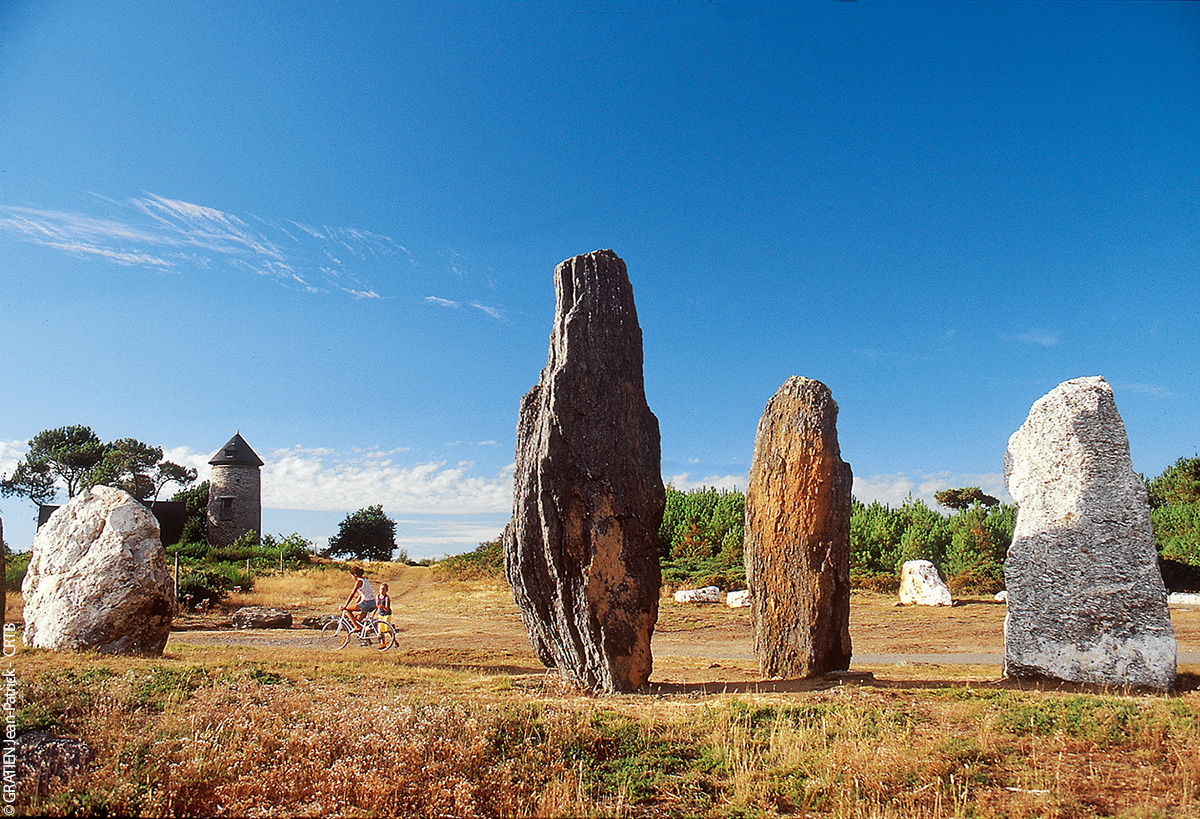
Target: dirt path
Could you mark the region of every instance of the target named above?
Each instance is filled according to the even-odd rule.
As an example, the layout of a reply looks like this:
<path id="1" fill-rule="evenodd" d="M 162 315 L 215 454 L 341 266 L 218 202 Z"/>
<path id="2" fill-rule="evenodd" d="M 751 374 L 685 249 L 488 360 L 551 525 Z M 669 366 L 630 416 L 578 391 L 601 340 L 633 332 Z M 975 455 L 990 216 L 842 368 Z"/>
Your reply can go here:
<path id="1" fill-rule="evenodd" d="M 393 569 L 384 579 L 389 582 L 398 633 L 397 648 L 387 655 L 407 663 L 490 669 L 503 673 L 541 673 L 544 669 L 531 650 L 521 619 L 507 587 L 500 583 L 437 583 L 426 568 Z M 999 677 L 1003 654 L 1004 605 L 982 599 L 965 599 L 952 608 L 897 607 L 890 596 L 855 592 L 851 605 L 852 669 L 869 669 L 878 676 L 884 666 L 891 673 L 943 667 L 971 667 L 984 677 Z M 698 683 L 739 684 L 760 679 L 753 653 L 749 609 L 734 610 L 721 605 L 685 605 L 663 598 L 652 647 L 656 663 L 652 681 L 668 686 Z M 246 632 L 214 627 L 229 617 L 212 615 L 192 624 L 193 629 L 173 632 L 168 646 L 220 644 L 253 647 L 293 646 L 318 648 L 315 630 L 295 628 L 285 631 Z M 1200 674 L 1200 610 L 1172 608 L 1178 644 L 1180 670 Z M 315 594 L 300 606 L 289 606 L 297 623 L 305 616 L 329 614 L 339 602 L 334 594 Z"/>

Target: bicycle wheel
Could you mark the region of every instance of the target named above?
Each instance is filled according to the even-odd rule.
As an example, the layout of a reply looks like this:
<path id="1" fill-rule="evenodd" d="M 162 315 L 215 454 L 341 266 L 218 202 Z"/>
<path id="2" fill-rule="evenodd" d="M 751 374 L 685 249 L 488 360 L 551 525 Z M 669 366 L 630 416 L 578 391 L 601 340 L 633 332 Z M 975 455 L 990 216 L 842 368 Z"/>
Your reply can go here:
<path id="1" fill-rule="evenodd" d="M 348 643 L 351 635 L 346 623 L 342 620 L 332 620 L 323 627 L 319 640 L 322 648 L 329 650 L 339 650 L 345 647 Z"/>
<path id="2" fill-rule="evenodd" d="M 378 621 L 375 626 L 375 631 L 380 639 L 376 646 L 378 650 L 383 651 L 389 649 L 395 644 L 396 634 L 394 627 L 389 623 L 385 621 Z"/>

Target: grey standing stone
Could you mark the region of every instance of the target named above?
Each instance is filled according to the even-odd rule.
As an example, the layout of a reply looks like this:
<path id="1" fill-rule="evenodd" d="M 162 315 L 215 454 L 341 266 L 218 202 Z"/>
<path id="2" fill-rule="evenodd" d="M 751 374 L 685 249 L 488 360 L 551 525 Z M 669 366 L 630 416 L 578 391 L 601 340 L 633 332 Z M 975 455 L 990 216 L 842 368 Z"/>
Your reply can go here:
<path id="1" fill-rule="evenodd" d="M 506 573 L 532 643 L 540 659 L 578 686 L 601 692 L 632 692 L 647 681 L 653 667 L 650 644 L 657 615 L 661 578 L 656 541 L 666 499 L 660 471 L 660 438 L 657 420 L 646 403 L 643 380 L 642 338 L 625 263 L 608 249 L 564 260 L 555 270 L 556 310 L 548 359 L 539 381 L 521 401 L 517 431 L 514 512 L 504 536 Z"/>
<path id="2" fill-rule="evenodd" d="M 162 655 L 174 613 L 174 583 L 166 565 L 157 522 L 151 512 L 127 493 L 104 485 L 81 493 L 59 508 L 37 532 L 27 573 L 23 583 L 25 628 L 23 638 L 28 646 L 57 650 L 94 649 L 103 653 Z"/>
<path id="3" fill-rule="evenodd" d="M 1014 537 L 1006 562 L 1007 614 L 1005 622 L 1005 674 L 1170 690 L 1176 678 L 1176 644 L 1152 535 L 1146 489 L 1141 478 L 1133 472 L 1125 429 L 1116 407 L 1111 388 L 1100 376 L 1066 381 L 1034 404 L 1024 425 L 1011 436 L 1005 456 L 1005 484 L 1018 506 Z"/>
<path id="4" fill-rule="evenodd" d="M 828 387 L 816 380 L 794 377 L 785 382 L 768 403 L 758 425 L 745 503 L 745 557 L 754 633 L 754 649 L 764 677 L 809 677 L 848 669 L 851 658 L 849 556 L 852 474 L 850 465 L 841 460 L 836 430 L 837 408 Z"/>

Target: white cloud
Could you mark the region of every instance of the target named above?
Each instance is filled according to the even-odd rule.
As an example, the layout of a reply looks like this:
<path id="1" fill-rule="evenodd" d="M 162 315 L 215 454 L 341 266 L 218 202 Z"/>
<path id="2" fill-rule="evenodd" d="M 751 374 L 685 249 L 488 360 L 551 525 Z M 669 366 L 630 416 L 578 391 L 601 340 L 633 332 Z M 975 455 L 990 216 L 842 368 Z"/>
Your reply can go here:
<path id="1" fill-rule="evenodd" d="M 0 440 L 0 475 L 9 475 L 15 468 L 17 463 L 27 454 L 28 448 L 28 444 L 24 441 L 10 441 Z"/>
<path id="2" fill-rule="evenodd" d="M 453 519 L 449 520 L 397 520 L 396 544 L 414 558 L 460 553 L 471 550 L 480 543 L 494 539 L 502 534 L 507 518 L 490 520 Z"/>
<path id="3" fill-rule="evenodd" d="M 198 475 L 197 482 L 207 481 L 210 475 L 211 468 L 208 462 L 214 453 L 199 453 L 189 447 L 183 446 L 163 449 L 163 459 L 183 466 L 196 469 Z M 178 487 L 172 484 L 164 492 L 164 497 L 176 491 Z"/>
<path id="4" fill-rule="evenodd" d="M 1040 328 L 1033 328 L 1017 336 L 1016 339 L 1025 343 L 1046 347 L 1058 346 L 1061 342 L 1058 332 Z"/>
<path id="5" fill-rule="evenodd" d="M 390 453 L 376 452 L 346 454 L 296 448 L 272 451 L 266 458 L 262 479 L 264 506 L 281 509 L 352 510 L 380 503 L 389 514 L 474 514 L 507 512 L 512 504 L 512 465 L 493 475 L 476 474 L 474 462 L 461 462 L 451 467 L 441 461 L 398 465 L 389 457 Z"/>
<path id="6" fill-rule="evenodd" d="M 441 298 L 434 296 L 427 296 L 425 302 L 440 306 L 458 309 L 461 305 L 459 302 Z"/>
<path id="7" fill-rule="evenodd" d="M 852 491 L 855 498 L 866 504 L 876 501 L 894 508 L 901 506 L 909 496 L 921 499 L 931 506 L 936 504 L 934 497 L 936 492 L 949 488 L 977 486 L 985 493 L 993 496 L 1006 503 L 1012 503 L 1012 499 L 1005 489 L 1003 475 L 999 473 L 961 473 L 940 472 L 915 474 L 897 473 L 854 478 Z"/>

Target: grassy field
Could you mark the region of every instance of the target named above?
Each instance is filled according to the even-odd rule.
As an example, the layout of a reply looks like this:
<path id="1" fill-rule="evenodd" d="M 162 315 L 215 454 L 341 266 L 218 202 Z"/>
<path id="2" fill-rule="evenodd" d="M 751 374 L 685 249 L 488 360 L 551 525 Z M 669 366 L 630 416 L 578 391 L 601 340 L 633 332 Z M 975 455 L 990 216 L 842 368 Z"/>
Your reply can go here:
<path id="1" fill-rule="evenodd" d="M 1067 687 L 1018 686 L 998 679 L 999 667 L 985 664 L 875 664 L 866 674 L 840 679 L 761 682 L 744 654 L 748 614 L 719 607 L 683 607 L 663 599 L 651 692 L 599 698 L 566 687 L 533 658 L 506 588 L 493 582 L 437 582 L 427 569 L 374 564 L 369 575 L 391 583 L 401 644 L 386 654 L 362 648 L 330 653 L 316 648 L 311 630 L 246 634 L 213 628 L 228 621 L 228 612 L 181 617 L 162 658 L 127 658 L 22 650 L 12 659 L 20 685 L 19 727 L 81 737 L 97 752 L 93 761 L 66 782 L 21 782 L 18 812 L 58 815 L 417 816 L 742 816 L 781 815 L 857 817 L 1200 817 L 1200 667 L 1186 667 L 1180 691 L 1168 696 Z M 931 645 L 948 652 L 993 652 L 1003 607 L 980 604 L 945 610 L 895 609 L 883 595 L 855 594 L 852 633 L 857 651 L 876 655 Z M 285 607 L 297 617 L 329 613 L 349 590 L 344 572 L 311 570 L 260 579 L 253 592 L 230 602 Z M 1197 651 L 1200 611 L 1179 618 L 1176 630 Z M 19 617 L 20 598 L 10 594 L 5 618 Z"/>

